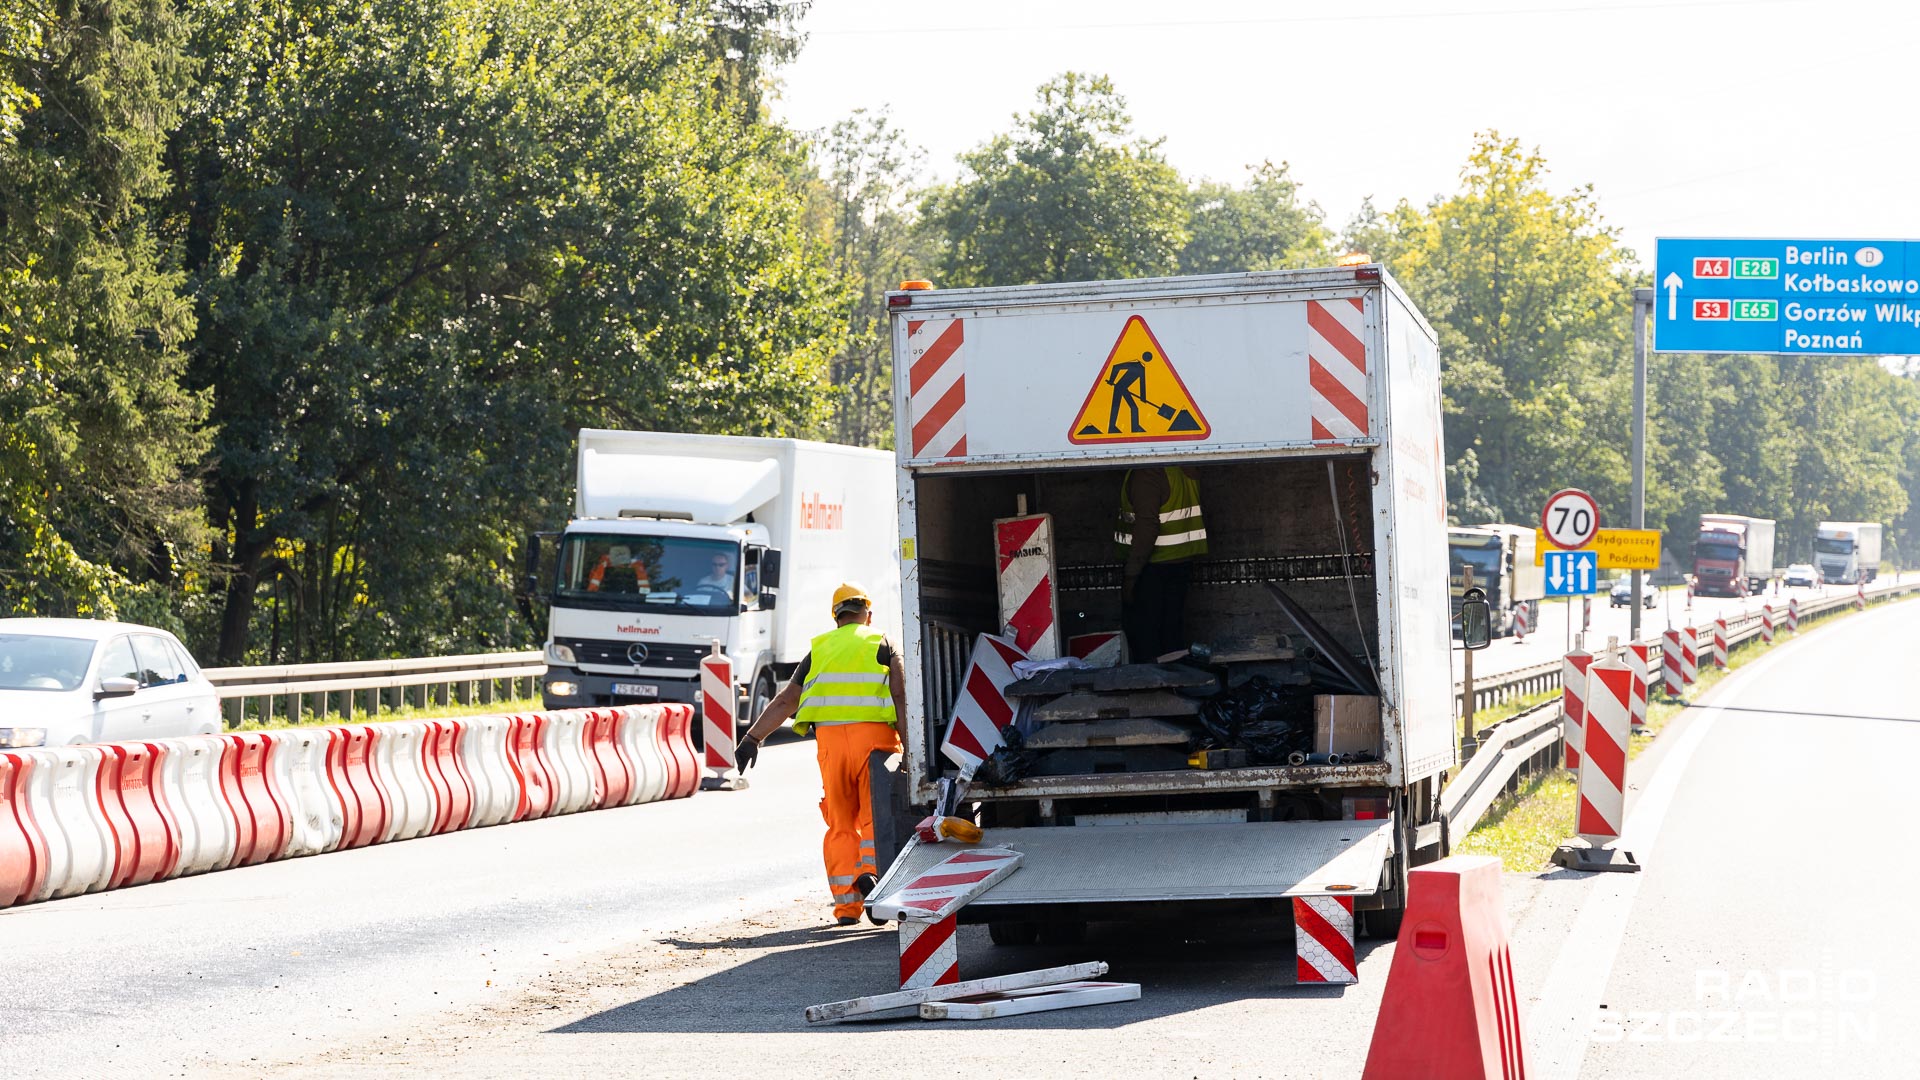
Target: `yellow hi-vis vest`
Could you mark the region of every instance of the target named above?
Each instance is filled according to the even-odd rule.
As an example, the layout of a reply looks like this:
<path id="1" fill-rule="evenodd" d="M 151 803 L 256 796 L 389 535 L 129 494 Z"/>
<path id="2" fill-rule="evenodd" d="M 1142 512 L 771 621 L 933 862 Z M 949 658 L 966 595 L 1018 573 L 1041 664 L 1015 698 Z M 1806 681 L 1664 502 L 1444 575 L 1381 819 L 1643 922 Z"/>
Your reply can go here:
<path id="1" fill-rule="evenodd" d="M 865 624 L 851 622 L 812 640 L 809 667 L 792 729 L 803 735 L 814 726 L 869 722 L 894 724 L 896 717 L 889 687 L 889 669 L 878 662 L 877 655 L 885 635 Z"/>
<path id="2" fill-rule="evenodd" d="M 1207 535 L 1201 510 L 1197 483 L 1182 468 L 1167 465 L 1164 469 L 1168 483 L 1168 495 L 1158 512 L 1159 527 L 1150 563 L 1175 562 L 1208 554 Z M 1131 552 L 1135 516 L 1128 491 L 1131 469 L 1122 484 L 1119 519 L 1114 536 L 1120 560 L 1126 560 Z"/>

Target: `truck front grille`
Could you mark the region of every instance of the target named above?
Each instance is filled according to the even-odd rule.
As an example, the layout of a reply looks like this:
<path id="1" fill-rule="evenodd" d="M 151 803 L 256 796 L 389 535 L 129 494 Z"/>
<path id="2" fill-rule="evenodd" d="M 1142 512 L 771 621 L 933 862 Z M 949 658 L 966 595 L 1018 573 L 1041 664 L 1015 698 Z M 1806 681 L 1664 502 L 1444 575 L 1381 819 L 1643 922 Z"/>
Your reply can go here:
<path id="1" fill-rule="evenodd" d="M 710 653 L 710 648 L 696 645 L 590 639 L 556 638 L 554 643 L 570 648 L 578 663 L 604 666 L 697 669 L 701 658 Z M 645 658 L 637 663 L 629 652 L 634 645 L 645 645 Z"/>

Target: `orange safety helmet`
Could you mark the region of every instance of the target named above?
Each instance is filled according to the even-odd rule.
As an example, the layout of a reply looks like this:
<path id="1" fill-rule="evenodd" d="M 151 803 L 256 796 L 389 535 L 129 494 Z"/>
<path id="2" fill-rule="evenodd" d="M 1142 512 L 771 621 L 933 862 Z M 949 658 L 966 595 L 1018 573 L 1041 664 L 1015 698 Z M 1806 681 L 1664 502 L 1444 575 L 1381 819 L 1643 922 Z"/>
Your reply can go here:
<path id="1" fill-rule="evenodd" d="M 863 606 L 871 608 L 871 599 L 860 585 L 850 582 L 841 584 L 834 592 L 832 600 L 832 614 L 836 619 L 841 613 L 842 609 L 850 603 L 857 602 Z"/>

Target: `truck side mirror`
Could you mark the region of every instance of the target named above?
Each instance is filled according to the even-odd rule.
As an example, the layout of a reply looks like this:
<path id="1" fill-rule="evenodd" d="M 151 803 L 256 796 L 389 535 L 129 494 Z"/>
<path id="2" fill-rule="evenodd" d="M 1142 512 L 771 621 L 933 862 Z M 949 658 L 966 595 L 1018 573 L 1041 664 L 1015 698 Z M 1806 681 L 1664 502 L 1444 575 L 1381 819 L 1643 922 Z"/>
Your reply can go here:
<path id="1" fill-rule="evenodd" d="M 774 610 L 777 606 L 781 574 L 782 554 L 779 549 L 767 548 L 762 551 L 760 557 L 760 606 L 762 610 Z"/>
<path id="2" fill-rule="evenodd" d="M 1462 626 L 1462 642 L 1465 649 L 1476 650 L 1487 648 L 1491 640 L 1491 618 L 1490 609 L 1482 589 L 1477 587 L 1465 590 L 1460 611 Z"/>

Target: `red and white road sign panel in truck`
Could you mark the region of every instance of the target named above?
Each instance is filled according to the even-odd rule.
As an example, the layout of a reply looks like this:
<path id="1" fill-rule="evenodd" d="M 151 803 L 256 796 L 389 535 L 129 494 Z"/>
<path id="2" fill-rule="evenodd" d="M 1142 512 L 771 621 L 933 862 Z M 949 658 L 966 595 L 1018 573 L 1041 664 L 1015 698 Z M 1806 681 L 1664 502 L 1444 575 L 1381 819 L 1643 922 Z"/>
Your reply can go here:
<path id="1" fill-rule="evenodd" d="M 1694 587 L 1696 594 L 1728 597 L 1758 595 L 1765 587 L 1773 573 L 1775 526 L 1774 520 L 1724 514 L 1702 514 L 1695 546 Z"/>
<path id="2" fill-rule="evenodd" d="M 1029 940 L 1044 925 L 1141 918 L 1180 902 L 1197 917 L 1248 912 L 1288 919 L 1293 899 L 1346 898 L 1372 932 L 1391 932 L 1404 905 L 1407 868 L 1444 855 L 1440 779 L 1457 757 L 1452 733 L 1448 567 L 1438 348 L 1433 330 L 1380 265 L 1332 269 L 964 290 L 910 289 L 888 295 L 895 364 L 908 719 L 901 773 L 892 776 L 895 822 L 950 808 L 984 827 L 984 843 L 1022 851 L 1021 868 L 961 910 L 962 921 L 988 922 L 996 942 Z M 1022 557 L 1048 559 L 1059 647 L 1024 649 L 997 582 L 1010 563 L 995 543 L 997 521 L 1045 519 Z M 933 864 L 953 846 L 908 840 L 875 896 Z M 1130 597 L 1128 563 L 1138 514 L 1157 514 L 1157 535 Z M 1158 619 L 1128 639 L 1127 605 Z M 1159 505 L 1122 505 L 1123 490 L 1153 492 Z"/>

